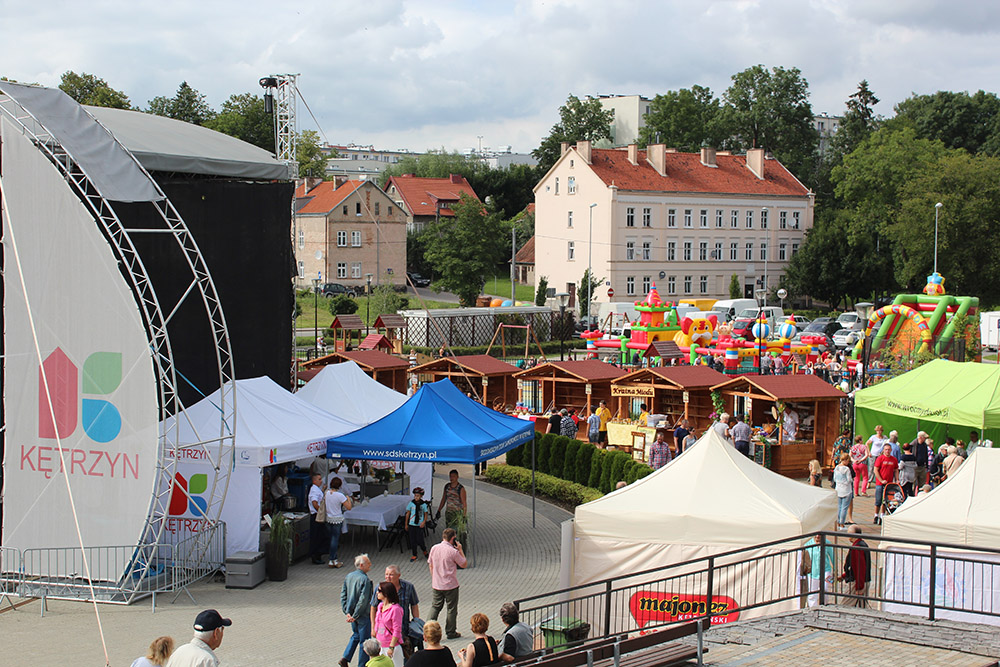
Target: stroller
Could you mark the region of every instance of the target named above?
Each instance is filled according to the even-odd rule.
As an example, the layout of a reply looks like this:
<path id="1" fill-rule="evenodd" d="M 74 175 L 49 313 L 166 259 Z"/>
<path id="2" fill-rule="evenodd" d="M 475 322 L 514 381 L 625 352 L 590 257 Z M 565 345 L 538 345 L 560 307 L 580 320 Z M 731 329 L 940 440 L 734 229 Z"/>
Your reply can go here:
<path id="1" fill-rule="evenodd" d="M 906 495 L 901 486 L 897 483 L 893 482 L 885 485 L 883 492 L 883 500 L 886 514 L 891 514 L 902 505 L 906 499 Z"/>

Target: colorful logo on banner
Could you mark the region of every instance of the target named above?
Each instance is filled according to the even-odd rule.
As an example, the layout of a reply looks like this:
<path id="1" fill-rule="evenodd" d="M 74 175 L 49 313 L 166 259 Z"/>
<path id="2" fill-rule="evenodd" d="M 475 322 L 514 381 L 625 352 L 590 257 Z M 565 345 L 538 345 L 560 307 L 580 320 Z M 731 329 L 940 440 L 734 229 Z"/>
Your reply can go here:
<path id="1" fill-rule="evenodd" d="M 658 592 L 654 591 L 638 591 L 629 599 L 629 611 L 641 629 L 651 623 L 662 624 L 697 618 L 706 615 L 707 596 Z M 735 622 L 739 617 L 739 605 L 732 598 L 724 596 L 713 596 L 711 605 L 712 625 Z"/>
<path id="2" fill-rule="evenodd" d="M 68 437 L 76 430 L 78 419 L 82 421 L 84 431 L 88 437 L 96 442 L 106 443 L 115 439 L 121 432 L 122 421 L 119 411 L 110 401 L 96 398 L 80 398 L 80 394 L 101 396 L 113 393 L 122 381 L 122 354 L 110 352 L 96 352 L 87 357 L 83 365 L 82 388 L 78 382 L 78 368 L 61 348 L 56 348 L 43 362 L 39 372 L 39 437 L 51 439 Z"/>
<path id="3" fill-rule="evenodd" d="M 277 457 L 277 448 L 273 448 L 269 450 L 269 463 L 273 464 L 276 463 Z"/>
<path id="4" fill-rule="evenodd" d="M 173 486 L 171 490 L 168 513 L 174 516 L 180 516 L 188 513 L 200 517 L 204 517 L 207 511 L 207 501 L 205 497 L 208 487 L 208 476 L 204 473 L 191 474 L 189 478 L 185 478 L 181 473 L 175 473 Z"/>

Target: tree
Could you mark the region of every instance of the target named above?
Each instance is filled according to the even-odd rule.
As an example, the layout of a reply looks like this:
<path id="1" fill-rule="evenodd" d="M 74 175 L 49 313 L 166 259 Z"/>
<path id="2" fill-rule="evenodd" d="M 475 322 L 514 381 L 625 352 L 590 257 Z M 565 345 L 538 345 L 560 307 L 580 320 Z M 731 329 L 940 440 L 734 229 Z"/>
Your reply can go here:
<path id="1" fill-rule="evenodd" d="M 732 76 L 732 84 L 723 95 L 725 103 L 720 120 L 742 148 L 761 148 L 771 153 L 794 173 L 802 175 L 812 171 L 819 136 L 813 125 L 813 114 L 808 99 L 808 84 L 798 68 L 773 67 L 770 71 L 762 65 L 756 65 Z"/>
<path id="2" fill-rule="evenodd" d="M 531 154 L 538 159 L 540 173 L 546 172 L 561 156 L 561 142 L 594 141 L 602 139 L 611 139 L 611 125 L 614 115 L 612 110 L 604 110 L 598 98 L 589 98 L 582 100 L 571 94 L 564 105 L 559 108 L 560 121 L 551 127 L 550 133 Z"/>
<path id="3" fill-rule="evenodd" d="M 369 326 L 382 314 L 397 313 L 395 312 L 409 308 L 409 298 L 398 292 L 391 283 L 391 277 L 386 273 L 386 282 L 372 288 L 369 298 L 369 315 L 371 319 Z"/>
<path id="4" fill-rule="evenodd" d="M 328 300 L 328 307 L 331 314 L 335 316 L 342 314 L 352 314 L 358 311 L 358 304 L 356 300 L 345 294 L 340 294 Z"/>
<path id="5" fill-rule="evenodd" d="M 203 95 L 193 88 L 184 80 L 173 97 L 158 96 L 149 101 L 148 113 L 172 118 L 197 125 L 201 125 L 215 116 L 215 112 L 210 108 Z"/>
<path id="6" fill-rule="evenodd" d="M 584 273 L 577 291 L 580 305 L 581 316 L 587 314 L 593 317 L 593 306 L 587 307 L 588 302 L 592 304 L 594 292 L 603 284 L 605 278 L 593 279 L 589 267 Z"/>
<path id="7" fill-rule="evenodd" d="M 533 188 L 543 174 L 535 165 L 515 164 L 499 169 L 494 169 L 483 166 L 466 176 L 474 190 L 483 201 L 490 200 L 497 212 L 504 216 L 517 216 L 534 200 Z"/>
<path id="8" fill-rule="evenodd" d="M 738 299 L 743 297 L 743 293 L 740 280 L 738 274 L 732 274 L 729 286 L 729 295 L 730 299 Z"/>
<path id="9" fill-rule="evenodd" d="M 406 251 L 407 257 L 407 271 L 418 273 L 428 278 L 433 278 L 433 266 L 426 260 L 427 234 L 427 228 L 420 231 L 408 231 Z"/>
<path id="10" fill-rule="evenodd" d="M 247 93 L 231 95 L 222 105 L 220 113 L 204 123 L 206 127 L 232 136 L 274 153 L 275 149 L 274 122 L 271 114 L 266 113 L 263 99 L 255 94 Z"/>
<path id="11" fill-rule="evenodd" d="M 456 152 L 449 152 L 443 149 L 431 150 L 424 154 L 405 156 L 382 172 L 380 179 L 380 184 L 383 188 L 391 176 L 400 176 L 404 174 L 412 174 L 417 177 L 432 178 L 447 178 L 452 174 L 461 175 L 471 181 L 474 174 L 487 168 L 483 163 Z M 484 193 L 476 192 L 481 198 Z"/>
<path id="12" fill-rule="evenodd" d="M 540 306 L 545 306 L 547 297 L 548 281 L 547 276 L 540 276 L 535 294 L 535 305 Z"/>
<path id="13" fill-rule="evenodd" d="M 690 89 L 682 89 L 655 96 L 651 103 L 645 126 L 640 129 L 639 142 L 642 146 L 653 144 L 665 144 L 685 152 L 697 152 L 704 143 L 714 147 L 720 147 L 727 137 L 719 122 L 720 102 L 709 88 L 695 85 Z"/>
<path id="14" fill-rule="evenodd" d="M 874 112 L 874 107 L 880 101 L 869 88 L 867 80 L 862 80 L 858 85 L 857 91 L 850 96 L 846 103 L 846 111 L 841 120 L 836 133 L 831 140 L 831 151 L 839 158 L 851 152 L 874 132 L 878 129 L 879 121 Z"/>
<path id="15" fill-rule="evenodd" d="M 995 94 L 980 90 L 974 96 L 964 92 L 939 91 L 930 95 L 915 95 L 895 105 L 896 117 L 888 122 L 893 128 L 912 127 L 919 138 L 941 141 L 947 148 L 963 148 L 974 154 L 989 144 L 989 154 L 996 154 L 996 148 L 1000 148 L 1000 98 Z"/>
<path id="16" fill-rule="evenodd" d="M 305 130 L 298 135 L 296 146 L 296 155 L 299 166 L 299 178 L 311 177 L 316 178 L 326 178 L 326 167 L 329 156 L 322 151 L 318 133 L 311 130 Z"/>
<path id="17" fill-rule="evenodd" d="M 496 213 L 488 212 L 480 201 L 462 192 L 458 205 L 453 206 L 454 217 L 443 217 L 427 226 L 428 232 L 426 258 L 437 269 L 439 277 L 434 283 L 434 289 L 455 292 L 464 305 L 473 305 L 487 276 L 491 275 L 505 253 L 500 218 Z"/>
<path id="18" fill-rule="evenodd" d="M 110 87 L 105 80 L 94 75 L 83 72 L 78 74 L 70 70 L 62 74 L 59 88 L 80 104 L 94 106 L 127 109 L 131 109 L 131 102 L 126 94 Z"/>

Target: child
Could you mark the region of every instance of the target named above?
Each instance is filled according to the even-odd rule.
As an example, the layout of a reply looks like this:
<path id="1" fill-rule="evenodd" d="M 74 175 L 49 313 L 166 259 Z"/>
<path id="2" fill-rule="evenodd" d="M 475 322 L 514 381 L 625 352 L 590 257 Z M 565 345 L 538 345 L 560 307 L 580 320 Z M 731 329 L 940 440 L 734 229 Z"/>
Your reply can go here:
<path id="1" fill-rule="evenodd" d="M 809 475 L 809 484 L 817 487 L 821 486 L 821 478 L 822 470 L 819 461 L 814 459 L 808 463 Z"/>
<path id="2" fill-rule="evenodd" d="M 405 519 L 408 532 L 412 555 L 410 561 L 414 562 L 417 558 L 417 547 L 420 547 L 426 559 L 428 554 L 424 539 L 424 528 L 426 521 L 427 507 L 423 499 L 424 490 L 420 487 L 413 488 L 414 499 L 407 505 Z"/>

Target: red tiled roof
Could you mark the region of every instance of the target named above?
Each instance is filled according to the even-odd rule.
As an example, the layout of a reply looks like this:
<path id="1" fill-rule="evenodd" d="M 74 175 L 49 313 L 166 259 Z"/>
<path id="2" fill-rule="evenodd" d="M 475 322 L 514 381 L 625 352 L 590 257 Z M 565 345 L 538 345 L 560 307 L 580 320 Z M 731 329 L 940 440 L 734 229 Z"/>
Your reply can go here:
<path id="1" fill-rule="evenodd" d="M 457 202 L 462 192 L 478 200 L 478 196 L 465 178 L 460 176 L 455 176 L 451 178 L 426 178 L 409 175 L 398 176 L 391 177 L 387 184 L 386 189 L 394 185 L 405 206 L 413 216 L 435 216 L 438 212 L 438 202 Z M 454 216 L 453 212 L 445 208 L 439 213 L 443 216 Z"/>
<path id="2" fill-rule="evenodd" d="M 682 366 L 656 367 L 648 369 L 653 373 L 684 388 L 696 389 L 712 387 L 727 380 L 727 376 L 705 366 L 680 365 Z"/>
<path id="3" fill-rule="evenodd" d="M 371 333 L 364 338 L 358 346 L 358 350 L 391 349 L 393 348 L 393 344 L 385 335 L 376 333 Z"/>
<path id="4" fill-rule="evenodd" d="M 527 205 L 527 206 L 525 210 L 527 214 L 534 214 L 536 209 L 535 208 L 535 204 L 536 203 L 532 202 Z"/>
<path id="5" fill-rule="evenodd" d="M 741 382 L 748 382 L 778 400 L 839 399 L 846 397 L 844 393 L 814 375 L 797 374 L 795 375 L 744 375 L 716 385 L 712 388 L 723 390 L 733 388 Z"/>
<path id="6" fill-rule="evenodd" d="M 558 361 L 548 362 L 520 372 L 515 376 L 526 377 L 545 376 L 547 371 L 553 367 L 587 382 L 596 382 L 608 380 L 613 380 L 626 375 L 626 371 L 602 361 L 592 359 L 590 360 L 568 361 Z"/>
<path id="7" fill-rule="evenodd" d="M 758 179 L 746 165 L 746 157 L 741 155 L 716 155 L 717 167 L 706 167 L 701 162 L 701 154 L 694 153 L 669 152 L 665 154 L 665 176 L 660 176 L 648 161 L 646 151 L 640 150 L 636 166 L 628 162 L 628 149 L 592 149 L 591 167 L 607 186 L 613 184 L 620 190 L 674 192 L 724 193 L 768 195 L 807 196 L 808 190 L 778 161 L 770 158 L 764 161 L 764 180 Z"/>
<path id="8" fill-rule="evenodd" d="M 304 214 L 325 214 L 330 212 L 352 193 L 363 185 L 366 181 L 351 180 L 344 183 L 339 187 L 335 187 L 335 183 L 331 181 L 324 181 L 319 183 L 306 194 L 300 196 L 301 186 L 296 191 L 296 197 L 302 197 L 307 196 L 312 198 L 297 212 Z"/>
<path id="9" fill-rule="evenodd" d="M 329 328 L 334 329 L 343 329 L 351 331 L 357 331 L 365 328 L 365 324 L 361 319 L 359 315 L 351 314 L 340 314 L 335 317 Z"/>
<path id="10" fill-rule="evenodd" d="M 520 264 L 535 264 L 535 236 L 531 236 L 517 252 L 515 256 L 515 263 Z"/>
<path id="11" fill-rule="evenodd" d="M 419 373 L 452 372 L 461 373 L 458 367 L 460 365 L 473 374 L 484 376 L 509 375 L 519 371 L 517 367 L 488 355 L 466 355 L 454 357 L 443 357 L 412 368 L 412 372 Z"/>

